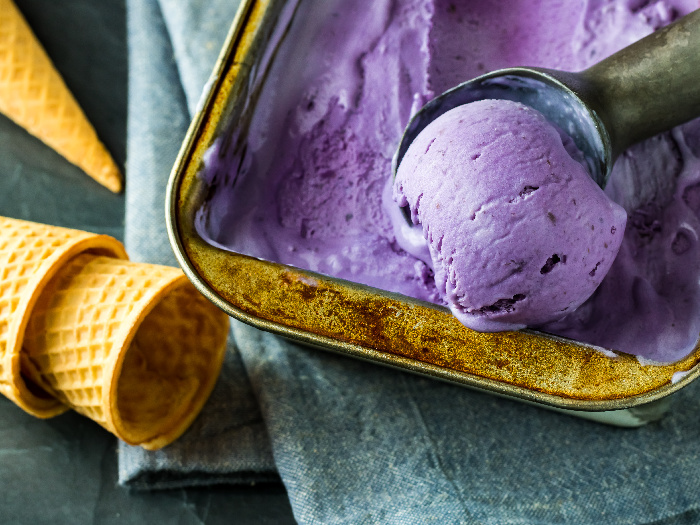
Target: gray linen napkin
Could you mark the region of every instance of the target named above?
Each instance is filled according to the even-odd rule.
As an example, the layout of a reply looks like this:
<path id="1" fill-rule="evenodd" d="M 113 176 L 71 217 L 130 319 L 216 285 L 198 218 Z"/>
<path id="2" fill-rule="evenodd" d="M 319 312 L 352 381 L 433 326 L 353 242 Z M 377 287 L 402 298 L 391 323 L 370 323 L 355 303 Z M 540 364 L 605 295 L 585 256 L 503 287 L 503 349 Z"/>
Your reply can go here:
<path id="1" fill-rule="evenodd" d="M 534 524 L 565 523 L 672 524 L 700 522 L 700 418 L 700 382 L 680 392 L 671 414 L 661 421 L 636 430 L 608 427 L 299 346 L 233 320 L 232 374 L 225 376 L 195 427 L 174 445 L 154 454 L 124 446 L 120 450 L 121 482 L 140 486 L 216 482 L 223 478 L 235 481 L 237 473 L 271 475 L 272 463 L 266 439 L 269 435 L 275 466 L 288 491 L 296 519 L 304 523 L 437 523 Z M 178 79 L 165 28 L 154 0 L 128 0 L 131 70 L 127 219 L 127 244 L 134 257 L 151 258 L 149 244 L 161 243 L 162 188 L 169 168 L 165 159 L 173 156 L 184 130 L 185 102 L 175 87 L 181 81 L 192 108 L 206 79 L 197 55 L 211 36 L 195 28 L 211 27 L 205 17 L 224 12 L 225 0 L 211 0 L 205 10 L 201 2 L 161 0 L 180 74 Z M 254 399 L 247 394 L 233 398 L 234 390 L 251 384 L 268 432 L 257 418 Z M 141 224 L 152 203 L 154 228 Z M 237 428 L 239 436 L 217 432 L 221 428 Z M 240 367 L 234 351 L 238 350 L 245 368 Z M 248 420 L 240 417 L 241 411 L 255 416 Z M 177 117 L 167 114 L 178 106 Z M 141 192 L 153 195 L 140 201 Z M 239 440 L 248 431 L 250 440 Z M 162 98 L 155 105 L 153 93 Z"/>
<path id="2" fill-rule="evenodd" d="M 176 64 L 167 31 L 156 0 L 128 0 L 129 68 L 129 103 L 128 108 L 125 243 L 132 260 L 177 266 L 167 238 L 164 215 L 164 202 L 167 179 L 190 120 L 180 78 L 183 73 L 195 83 L 198 97 L 212 67 L 222 43 L 228 23 L 235 13 L 236 3 L 218 2 L 228 12 L 228 16 L 203 8 L 203 13 L 216 15 L 217 24 L 224 29 L 203 55 L 192 61 L 192 54 L 183 52 L 190 60 L 182 59 Z M 166 449 L 152 453 L 120 443 L 119 474 L 122 483 L 135 488 L 159 488 L 227 482 L 243 483 L 278 480 L 266 432 L 238 353 L 230 345 L 220 379 L 202 414 L 184 436 Z M 200 17 L 194 14 L 199 6 L 211 5 L 193 1 L 185 11 L 194 25 Z M 181 25 L 174 32 L 185 35 L 190 34 L 191 41 L 201 41 L 197 32 L 188 33 L 188 28 Z M 178 71 L 178 64 L 190 64 L 189 69 Z"/>

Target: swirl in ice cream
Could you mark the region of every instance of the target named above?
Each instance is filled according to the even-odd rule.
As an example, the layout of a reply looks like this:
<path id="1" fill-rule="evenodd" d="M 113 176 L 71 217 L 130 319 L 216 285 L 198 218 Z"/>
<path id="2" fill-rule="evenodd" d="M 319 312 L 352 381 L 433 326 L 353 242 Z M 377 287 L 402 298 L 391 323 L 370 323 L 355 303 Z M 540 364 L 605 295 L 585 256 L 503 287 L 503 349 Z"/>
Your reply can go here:
<path id="1" fill-rule="evenodd" d="M 290 2 L 291 23 L 277 31 L 282 39 L 257 100 L 249 129 L 232 131 L 220 139 L 208 157 L 201 176 L 210 187 L 209 198 L 197 216 L 197 230 L 212 243 L 225 248 L 442 304 L 430 265 L 399 246 L 388 212 L 396 207 L 389 191 L 387 207 L 382 196 L 391 178 L 391 159 L 411 114 L 430 99 L 461 82 L 492 70 L 518 65 L 580 71 L 698 7 L 697 0 L 382 0 L 367 2 L 351 0 L 300 0 Z M 700 124 L 696 120 L 631 148 L 617 160 L 605 194 L 625 209 L 629 217 L 618 256 L 595 293 L 574 312 L 539 329 L 666 363 L 681 358 L 695 347 L 700 330 Z"/>

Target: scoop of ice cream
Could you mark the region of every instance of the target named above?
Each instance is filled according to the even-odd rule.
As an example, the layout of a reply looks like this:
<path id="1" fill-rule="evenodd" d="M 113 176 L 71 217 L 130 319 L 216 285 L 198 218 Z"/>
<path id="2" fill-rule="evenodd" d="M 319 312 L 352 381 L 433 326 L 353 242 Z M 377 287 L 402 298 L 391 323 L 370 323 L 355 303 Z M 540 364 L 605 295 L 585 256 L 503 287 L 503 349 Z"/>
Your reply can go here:
<path id="1" fill-rule="evenodd" d="M 567 150 L 558 131 L 537 111 L 518 103 L 501 100 L 485 100 L 461 106 L 446 113 L 427 126 L 413 142 L 401 162 L 394 185 L 394 196 L 400 206 L 409 206 L 413 222 L 421 225 L 428 244 L 437 286 L 455 316 L 465 325 L 478 331 L 500 331 L 535 326 L 561 318 L 581 305 L 596 289 L 608 271 L 620 247 L 626 222 L 626 211 L 609 199 L 593 181 L 584 167 Z"/>

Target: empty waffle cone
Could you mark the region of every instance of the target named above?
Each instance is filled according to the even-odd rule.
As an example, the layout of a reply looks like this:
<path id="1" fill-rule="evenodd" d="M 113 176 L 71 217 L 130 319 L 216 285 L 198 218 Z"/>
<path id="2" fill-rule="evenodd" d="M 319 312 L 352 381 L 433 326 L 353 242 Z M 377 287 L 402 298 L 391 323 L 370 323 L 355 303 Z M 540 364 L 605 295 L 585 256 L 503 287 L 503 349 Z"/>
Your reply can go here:
<path id="1" fill-rule="evenodd" d="M 0 111 L 84 171 L 98 182 L 114 192 L 122 190 L 122 179 L 118 168 L 104 146 L 99 140 L 95 131 L 12 0 L 0 0 Z"/>
<path id="2" fill-rule="evenodd" d="M 46 286 L 38 300 L 25 334 L 25 353 L 38 376 L 35 380 L 64 403 L 97 422 L 127 443 L 153 450 L 165 446 L 181 435 L 199 413 L 214 386 L 222 365 L 228 328 L 228 318 L 195 290 L 180 269 L 131 262 L 83 253 L 64 266 Z"/>
<path id="3" fill-rule="evenodd" d="M 116 258 L 127 258 L 121 243 L 111 237 L 74 230 L 0 217 L 0 392 L 28 412 L 38 417 L 50 417 L 67 410 L 66 406 L 28 380 L 26 364 L 22 363 L 22 348 L 24 332 L 35 304 L 44 287 L 65 263 L 77 255 L 84 252 L 105 255 Z"/>

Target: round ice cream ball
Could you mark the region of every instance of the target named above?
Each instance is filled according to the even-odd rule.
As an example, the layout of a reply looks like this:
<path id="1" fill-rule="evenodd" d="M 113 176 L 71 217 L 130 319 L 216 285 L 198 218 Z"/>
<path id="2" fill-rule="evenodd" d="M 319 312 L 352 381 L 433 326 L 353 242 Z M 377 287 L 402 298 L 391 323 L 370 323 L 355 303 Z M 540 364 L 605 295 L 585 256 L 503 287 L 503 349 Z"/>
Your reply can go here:
<path id="1" fill-rule="evenodd" d="M 409 206 L 414 223 L 421 225 L 428 244 L 437 286 L 455 316 L 466 326 L 479 331 L 500 331 L 535 326 L 561 318 L 581 305 L 596 289 L 610 268 L 622 241 L 626 219 L 625 211 L 609 199 L 590 177 L 586 169 L 568 153 L 560 134 L 539 112 L 521 104 L 502 100 L 485 100 L 454 108 L 428 125 L 413 142 L 401 162 L 394 183 L 394 196 L 400 206 Z"/>

